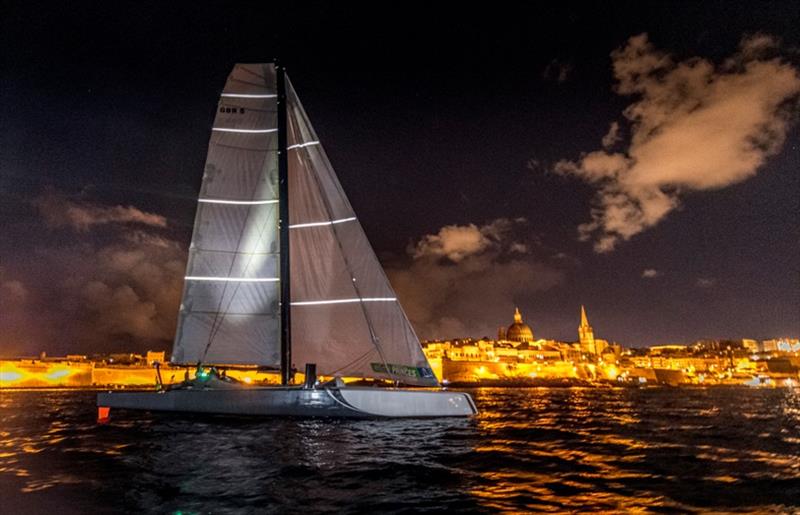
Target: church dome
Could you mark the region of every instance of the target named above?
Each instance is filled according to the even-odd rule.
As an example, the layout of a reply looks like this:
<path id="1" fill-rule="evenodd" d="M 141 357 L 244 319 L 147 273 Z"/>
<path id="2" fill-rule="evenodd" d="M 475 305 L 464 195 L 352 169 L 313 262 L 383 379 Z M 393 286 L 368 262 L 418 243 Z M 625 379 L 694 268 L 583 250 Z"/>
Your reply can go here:
<path id="1" fill-rule="evenodd" d="M 527 324 L 523 323 L 522 317 L 517 307 L 514 316 L 514 323 L 508 327 L 506 334 L 506 338 L 508 341 L 521 342 L 530 342 L 534 341 L 532 329 Z"/>

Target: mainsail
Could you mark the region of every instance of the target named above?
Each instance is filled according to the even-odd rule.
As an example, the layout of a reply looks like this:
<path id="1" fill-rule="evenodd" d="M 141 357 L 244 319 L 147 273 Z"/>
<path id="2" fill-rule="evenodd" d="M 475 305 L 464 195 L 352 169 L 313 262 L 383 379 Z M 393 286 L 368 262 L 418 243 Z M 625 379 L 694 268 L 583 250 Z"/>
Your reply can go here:
<path id="1" fill-rule="evenodd" d="M 275 67 L 271 64 L 235 66 L 222 93 L 211 139 L 192 242 L 172 361 L 279 366 L 280 316 L 278 202 L 278 152 Z M 316 363 L 319 374 L 383 378 L 421 385 L 437 384 L 415 334 L 376 257 L 295 92 L 287 78 L 287 149 L 288 155 L 292 365 L 300 368 L 306 363 Z"/>

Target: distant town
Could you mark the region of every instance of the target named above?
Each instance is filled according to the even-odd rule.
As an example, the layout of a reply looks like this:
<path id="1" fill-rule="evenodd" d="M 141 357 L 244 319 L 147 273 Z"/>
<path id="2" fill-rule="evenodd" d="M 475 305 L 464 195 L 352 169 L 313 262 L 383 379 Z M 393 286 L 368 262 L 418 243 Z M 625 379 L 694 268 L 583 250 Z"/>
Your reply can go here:
<path id="1" fill-rule="evenodd" d="M 576 341 L 569 342 L 535 338 L 531 327 L 525 323 L 519 310 L 515 311 L 511 325 L 499 328 L 497 339 L 479 339 L 465 338 L 422 342 L 423 350 L 437 378 L 445 385 L 466 387 L 485 386 L 625 386 L 636 387 L 666 385 L 671 386 L 724 386 L 791 387 L 800 385 L 800 340 L 794 337 L 778 338 L 759 341 L 751 339 L 723 340 L 699 340 L 690 344 L 657 345 L 645 348 L 630 348 L 596 337 L 585 308 L 581 307 Z M 165 351 L 144 354 L 74 355 L 50 358 L 43 353 L 36 357 L 24 357 L 0 361 L 0 388 L 149 388 L 157 383 L 168 384 L 178 383 L 191 377 L 195 371 L 191 368 L 169 365 Z M 252 384 L 270 384 L 279 382 L 276 372 L 258 368 L 242 366 L 226 370 L 227 376 Z M 344 378 L 355 382 L 361 378 Z"/>
<path id="2" fill-rule="evenodd" d="M 628 348 L 596 337 L 585 310 L 582 305 L 576 341 L 568 342 L 535 338 L 532 329 L 523 321 L 522 314 L 516 309 L 512 325 L 499 329 L 497 339 L 460 339 L 423 342 L 423 349 L 438 378 L 445 383 L 460 385 L 623 385 L 633 386 L 650 385 L 714 385 L 793 386 L 800 384 L 800 341 L 796 338 L 782 338 L 759 341 L 751 339 L 727 340 L 701 340 L 688 344 L 657 345 L 645 348 Z"/>

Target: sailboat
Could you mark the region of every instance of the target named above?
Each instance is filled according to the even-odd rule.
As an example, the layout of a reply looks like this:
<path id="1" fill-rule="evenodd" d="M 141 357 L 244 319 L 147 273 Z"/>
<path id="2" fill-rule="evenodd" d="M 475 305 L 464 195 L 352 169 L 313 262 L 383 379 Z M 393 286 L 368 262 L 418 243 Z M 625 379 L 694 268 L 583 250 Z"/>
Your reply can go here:
<path id="1" fill-rule="evenodd" d="M 442 390 L 422 350 L 421 346 L 353 210 L 283 67 L 272 63 L 235 65 L 221 94 L 212 130 L 196 215 L 171 363 L 196 367 L 195 378 L 150 392 L 106 392 L 97 394 L 98 411 L 107 417 L 110 408 L 243 415 L 349 417 L 464 417 L 478 413 L 470 394 Z M 245 364 L 280 371 L 281 385 L 250 385 L 234 381 L 218 371 Z M 389 387 L 347 385 L 343 378 L 358 378 L 394 385 Z M 294 385 L 296 363 L 305 367 L 305 382 Z"/>

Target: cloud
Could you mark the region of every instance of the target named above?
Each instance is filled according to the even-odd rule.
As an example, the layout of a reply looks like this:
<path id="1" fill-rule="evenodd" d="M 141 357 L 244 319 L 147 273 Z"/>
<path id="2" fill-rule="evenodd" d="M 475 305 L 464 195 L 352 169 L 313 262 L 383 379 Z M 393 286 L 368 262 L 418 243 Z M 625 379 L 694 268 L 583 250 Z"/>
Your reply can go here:
<path id="1" fill-rule="evenodd" d="M 655 278 L 661 275 L 662 274 L 658 271 L 654 269 L 646 269 L 642 271 L 641 277 L 643 278 L 650 279 Z"/>
<path id="2" fill-rule="evenodd" d="M 610 252 L 616 245 L 657 224 L 680 205 L 680 197 L 686 192 L 718 189 L 743 181 L 756 174 L 769 157 L 780 151 L 796 108 L 795 100 L 800 92 L 800 75 L 795 67 L 775 56 L 778 43 L 773 37 L 761 34 L 744 38 L 737 53 L 720 65 L 699 57 L 678 61 L 672 56 L 658 50 L 642 34 L 629 39 L 626 45 L 611 53 L 617 93 L 637 98 L 622 112 L 629 125 L 630 138 L 624 149 L 614 152 L 609 149 L 619 141 L 620 126 L 614 122 L 602 142 L 604 148 L 583 154 L 578 160 L 561 160 L 554 167 L 556 172 L 576 177 L 597 187 L 590 221 L 578 227 L 580 240 L 593 240 L 596 252 Z"/>
<path id="3" fill-rule="evenodd" d="M 517 242 L 513 242 L 510 246 L 509 248 L 510 252 L 518 253 L 523 254 L 527 253 L 529 249 L 527 245 L 522 243 Z"/>
<path id="4" fill-rule="evenodd" d="M 699 288 L 705 289 L 713 287 L 717 283 L 716 279 L 707 277 L 702 277 L 697 279 L 696 286 Z"/>
<path id="5" fill-rule="evenodd" d="M 513 311 L 516 300 L 551 288 L 562 280 L 562 273 L 557 269 L 538 261 L 531 253 L 532 242 L 522 242 L 524 233 L 529 233 L 526 220 L 501 218 L 483 225 L 471 224 L 445 226 L 435 234 L 423 236 L 416 244 L 409 247 L 407 257 L 387 264 L 387 273 L 402 304 L 420 337 L 424 339 L 471 336 L 495 335 L 497 330 L 496 324 L 505 322 Z"/>
<path id="6" fill-rule="evenodd" d="M 16 304 L 24 303 L 28 295 L 28 290 L 20 280 L 10 280 L 6 281 L 0 282 L 0 302 L 4 303 L 18 303 Z"/>
<path id="7" fill-rule="evenodd" d="M 417 243 L 414 253 L 414 258 L 420 258 L 428 256 L 447 256 L 450 260 L 457 262 L 470 255 L 482 252 L 492 243 L 475 224 L 471 224 L 464 226 L 457 226 L 453 225 L 442 227 L 436 235 L 426 235 Z"/>
<path id="8" fill-rule="evenodd" d="M 40 350 L 83 353 L 130 350 L 165 349 L 173 339 L 186 261 L 186 250 L 164 230 L 165 218 L 130 207 L 121 209 L 96 203 L 71 201 L 56 193 L 51 192 L 36 201 L 40 218 L 39 225 L 43 223 L 55 230 L 69 232 L 69 238 L 48 238 L 46 243 L 36 243 L 29 253 L 29 259 L 8 263 L 0 279 L 0 328 L 4 345 L 18 353 L 36 353 Z M 103 223 L 121 223 L 112 231 L 99 237 L 86 230 Z M 62 223 L 53 223 L 55 212 L 68 213 L 73 207 L 80 213 Z M 6 302 L 10 294 L 25 301 Z"/>
<path id="9" fill-rule="evenodd" d="M 510 220 L 506 218 L 500 218 L 480 227 L 473 224 L 460 226 L 456 225 L 449 225 L 441 228 L 437 234 L 427 235 L 421 238 L 414 248 L 413 255 L 415 259 L 426 257 L 445 257 L 454 262 L 458 262 L 471 255 L 478 254 L 489 248 L 498 245 L 514 224 L 524 223 L 525 219 Z M 516 243 L 514 248 L 515 252 L 525 252 L 524 245 Z"/>
<path id="10" fill-rule="evenodd" d="M 609 130 L 606 135 L 602 139 L 602 145 L 605 149 L 609 149 L 616 143 L 622 139 L 619 133 L 620 129 L 619 122 L 615 121 L 610 124 Z"/>
<path id="11" fill-rule="evenodd" d="M 34 203 L 47 225 L 52 228 L 70 227 L 81 232 L 86 232 L 93 226 L 113 223 L 122 224 L 132 223 L 155 227 L 166 227 L 167 223 L 165 217 L 155 214 L 145 212 L 132 206 L 104 206 L 86 201 L 74 200 L 53 191 L 49 191 L 36 199 Z"/>
<path id="12" fill-rule="evenodd" d="M 545 68 L 542 74 L 542 77 L 547 80 L 555 81 L 559 83 L 563 83 L 567 80 L 573 69 L 571 64 L 562 62 L 557 59 L 553 59 Z"/>

